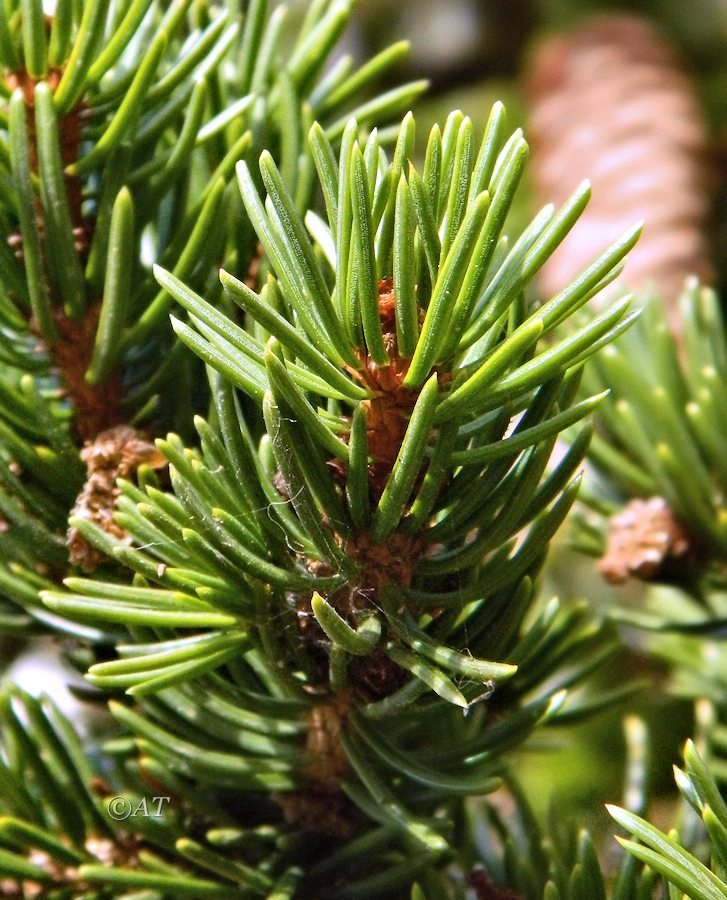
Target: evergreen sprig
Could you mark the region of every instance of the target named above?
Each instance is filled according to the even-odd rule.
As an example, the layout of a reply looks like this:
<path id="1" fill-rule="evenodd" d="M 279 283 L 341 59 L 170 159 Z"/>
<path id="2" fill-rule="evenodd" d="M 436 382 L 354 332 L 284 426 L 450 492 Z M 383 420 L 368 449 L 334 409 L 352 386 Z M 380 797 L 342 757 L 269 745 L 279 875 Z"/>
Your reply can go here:
<path id="1" fill-rule="evenodd" d="M 597 429 L 588 454 L 605 478 L 605 486 L 618 492 L 618 497 L 603 495 L 596 504 L 600 513 L 616 513 L 625 497 L 663 497 L 683 527 L 690 546 L 681 563 L 681 581 L 720 581 L 718 570 L 727 548 L 723 502 L 727 485 L 727 472 L 720 444 L 720 433 L 727 410 L 724 382 L 727 375 L 727 344 L 718 300 L 713 291 L 693 281 L 688 284 L 680 301 L 679 338 L 673 336 L 658 298 L 651 298 L 640 323 L 619 341 L 602 352 L 588 368 L 584 381 L 588 391 L 610 386 L 610 396 L 599 407 L 597 417 L 602 427 Z M 590 528 L 585 521 L 577 542 L 584 551 L 601 554 L 604 545 L 597 524 Z"/>
<path id="2" fill-rule="evenodd" d="M 636 232 L 611 246 L 586 272 L 543 307 L 528 312 L 521 295 L 528 280 L 577 219 L 587 192 L 582 188 L 558 215 L 548 208 L 508 254 L 500 235 L 527 151 L 519 133 L 502 145 L 503 110 L 496 106 L 476 158 L 469 121 L 457 113 L 431 135 L 424 178 L 410 164 L 414 120 L 404 119 L 391 162 L 379 146 L 375 131 L 360 145 L 355 120 L 347 126 L 338 165 L 320 127 L 310 131 L 329 215 L 328 229 L 319 218 L 314 230 L 334 257 L 310 238 L 269 154 L 262 155 L 259 168 L 269 196 L 263 205 L 245 162 L 237 166 L 242 196 L 273 268 L 261 296 L 225 271 L 220 276 L 226 292 L 249 316 L 248 329 L 236 325 L 168 272 L 157 270 L 158 279 L 190 314 L 192 327 L 175 320 L 175 330 L 224 380 L 247 393 L 262 409 L 266 432 L 258 461 L 246 459 L 245 484 L 262 468 L 269 482 L 281 478 L 284 496 L 270 483 L 263 502 L 290 499 L 271 507 L 289 549 L 280 556 L 318 591 L 310 610 L 337 651 L 365 653 L 378 645 L 409 669 L 412 649 L 431 683 L 438 662 L 437 685 L 455 699 L 446 673 L 483 678 L 513 674 L 501 666 L 472 661 L 429 640 L 415 618 L 434 608 L 441 610 L 431 628 L 440 638 L 463 627 L 461 607 L 497 590 L 513 589 L 538 559 L 573 498 L 572 475 L 588 442 L 582 431 L 569 454 L 538 488 L 557 432 L 591 410 L 598 397 L 570 410 L 580 362 L 628 326 L 627 301 L 538 353 L 535 345 L 615 273 Z M 203 520 L 241 557 L 260 554 L 262 531 L 256 543 L 228 516 L 205 513 L 202 473 L 173 453 L 178 499 Z M 386 541 L 394 541 L 404 569 L 386 572 Z M 239 431 L 230 402 L 217 416 L 228 416 L 225 435 Z M 513 538 L 531 523 L 530 536 L 515 549 Z M 245 503 L 248 521 L 263 497 Z M 333 583 L 317 586 L 311 568 Z M 388 629 L 395 638 L 392 647 L 380 638 Z M 512 435 L 505 436 L 513 420 L 523 409 Z M 376 587 L 373 609 L 364 594 Z M 386 447 L 373 430 L 386 429 Z M 468 619 L 470 635 L 482 630 Z M 399 350 L 402 335 L 411 352 Z M 476 621 L 488 604 L 471 613 Z"/>
<path id="3" fill-rule="evenodd" d="M 399 269 L 396 247 L 372 240 L 379 222 L 389 221 L 389 239 L 401 230 L 401 204 L 415 206 L 401 171 L 414 137 L 411 117 L 403 122 L 393 162 L 388 165 L 373 133 L 361 153 L 352 122 L 345 135 L 338 176 L 337 220 L 353 223 L 343 235 L 351 270 L 342 288 L 342 269 L 329 297 L 325 271 L 268 153 L 261 158 L 261 172 L 271 194 L 266 213 L 244 163 L 238 168 L 244 200 L 279 279 L 268 278 L 265 300 L 225 272 L 221 279 L 227 291 L 253 316 L 263 316 L 265 325 L 246 332 L 189 290 L 170 273 L 159 271 L 160 282 L 190 311 L 197 332 L 177 321 L 174 326 L 185 341 L 262 406 L 268 436 L 256 461 L 242 431 L 231 394 L 223 401 L 221 380 L 215 393 L 244 486 L 266 477 L 268 487 L 237 488 L 237 505 L 177 443 L 160 444 L 174 468 L 172 478 L 178 498 L 147 530 L 191 514 L 202 526 L 181 535 L 217 565 L 221 550 L 235 554 L 226 571 L 274 579 L 281 588 L 318 590 L 311 611 L 335 646 L 376 647 L 382 628 L 381 613 L 405 648 L 382 646 L 403 664 L 413 648 L 422 671 L 460 705 L 468 705 L 434 661 L 453 673 L 482 679 L 512 674 L 512 667 L 468 660 L 429 641 L 414 621 L 399 618 L 407 599 L 425 609 L 477 600 L 483 591 L 515 585 L 535 562 L 572 500 L 573 485 L 563 491 L 586 446 L 585 434 L 533 497 L 558 429 L 572 420 L 561 415 L 575 387 L 574 377 L 561 384 L 564 371 L 583 360 L 595 343 L 624 329 L 625 304 L 533 358 L 535 338 L 585 301 L 593 287 L 610 277 L 634 235 L 613 246 L 579 281 L 528 317 L 517 294 L 486 293 L 487 253 L 492 255 L 521 169 L 524 143 L 517 134 L 497 157 L 503 110 L 495 109 L 478 158 L 447 168 L 446 159 L 471 141 L 471 125 L 457 113 L 449 120 L 442 145 L 444 182 L 434 170 L 437 196 L 420 195 L 426 211 L 437 201 L 446 226 L 456 193 L 475 171 L 478 179 L 458 214 L 461 228 L 452 232 L 452 247 L 432 281 L 431 297 L 411 359 L 401 356 L 382 326 L 383 287 L 397 297 L 398 282 L 387 283 L 384 259 Z M 322 595 L 346 590 L 356 620 L 356 591 L 368 588 L 354 573 L 372 574 L 354 557 L 375 550 L 395 533 L 411 557 L 411 571 L 383 580 L 379 612 L 362 606 L 369 641 L 357 635 Z M 371 414 L 376 393 L 384 425 L 399 427 L 400 446 L 387 448 L 391 458 L 373 460 L 391 469 L 367 490 L 358 489 L 354 479 L 370 477 L 362 419 Z M 463 348 L 438 364 L 427 323 L 468 306 L 481 293 L 487 300 L 474 324 L 462 313 Z M 520 243 L 502 265 L 512 273 L 518 259 L 544 258 L 542 245 L 555 245 L 573 223 L 581 201 L 556 217 L 550 209 L 538 221 L 536 248 L 528 255 Z M 501 440 L 512 418 L 539 387 L 540 391 L 511 437 Z M 206 443 L 231 477 L 229 454 L 209 432 Z M 533 534 L 512 556 L 507 542 L 534 519 Z M 281 495 L 273 482 L 281 474 L 292 509 L 281 499 L 271 514 L 259 511 Z M 486 483 L 493 500 L 472 509 L 473 487 Z M 353 318 L 350 328 L 365 346 L 356 346 L 337 310 L 347 302 Z M 333 153 L 319 127 L 311 133 L 329 163 Z M 344 488 L 327 467 L 332 458 L 347 468 Z M 473 343 L 463 337 L 467 328 L 479 328 L 482 317 L 492 322 Z M 376 381 L 389 373 L 395 380 L 393 401 Z M 426 256 L 422 240 L 412 266 L 423 274 Z M 477 190 L 487 182 L 493 190 L 495 217 L 489 219 L 489 194 Z M 423 357 L 429 361 L 421 376 L 412 376 L 412 366 Z M 275 546 L 269 543 L 272 513 L 280 530 Z M 507 396 L 507 405 L 484 417 L 498 396 Z M 435 554 L 415 545 L 426 536 L 427 544 L 439 542 Z M 440 140 L 435 128 L 427 156 L 433 158 Z M 343 547 L 357 533 L 367 547 Z M 434 428 L 456 416 L 459 429 Z M 396 309 L 396 322 L 419 313 Z M 131 512 L 122 511 L 124 527 L 134 528 Z M 447 580 L 456 570 L 459 585 L 447 591 Z M 429 591 L 415 583 L 419 571 L 427 578 Z M 52 605 L 75 602 L 49 595 Z M 408 181 L 424 184 L 412 168 Z M 489 276 L 501 287 L 500 268 Z M 584 404 L 573 417 L 585 414 L 592 404 Z M 329 408 L 319 407 L 313 397 L 324 398 Z M 437 461 L 423 471 L 426 455 Z M 340 436 L 350 427 L 350 446 Z M 554 412 L 557 424 L 541 422 Z M 218 548 L 206 543 L 216 532 Z M 379 214 L 372 218 L 377 190 Z M 508 514 L 496 519 L 506 501 Z M 475 402 L 489 388 L 486 402 Z"/>
<path id="4" fill-rule="evenodd" d="M 533 897 L 601 897 L 603 878 L 588 836 L 568 848 L 544 846 L 511 770 L 512 755 L 538 728 L 572 722 L 628 696 L 630 685 L 597 692 L 589 676 L 618 650 L 615 635 L 581 605 L 539 601 L 537 580 L 552 538 L 573 504 L 591 429 L 581 423 L 604 399 L 603 386 L 579 399 L 583 363 L 631 326 L 628 297 L 590 318 L 581 313 L 589 300 L 619 274 L 638 227 L 610 246 L 556 295 L 536 306 L 529 288 L 539 269 L 576 223 L 590 196 L 586 183 L 558 210 L 548 205 L 513 242 L 505 231 L 529 151 L 520 131 L 506 137 L 503 106 L 495 105 L 479 145 L 471 121 L 458 111 L 430 132 L 422 166 L 415 165 L 415 122 L 410 112 L 396 128 L 371 128 L 401 114 L 425 86 L 417 81 L 366 99 L 407 48 L 399 42 L 356 69 L 350 58 L 330 59 L 353 10 L 353 0 L 313 0 L 294 34 L 266 0 L 239 2 L 61 0 L 48 20 L 38 0 L 4 0 L 0 21 L 0 232 L 0 344 L 0 626 L 20 633 L 42 626 L 75 638 L 71 659 L 85 671 L 91 695 L 108 702 L 119 735 L 93 751 L 110 785 L 103 783 L 67 722 L 49 702 L 12 689 L 0 699 L 0 871 L 16 891 L 61 897 L 267 896 L 466 896 L 465 874 L 483 861 L 494 878 Z M 114 823 L 107 791 L 143 801 L 150 786 L 174 797 L 168 815 Z M 510 842 L 490 795 L 504 784 L 519 811 L 524 841 Z M 502 855 L 471 839 L 487 831 L 478 809 L 502 838 Z M 622 892 L 647 883 L 634 863 Z M 554 445 L 566 431 L 570 446 L 551 462 Z"/>
<path id="5" fill-rule="evenodd" d="M 226 297 L 246 313 L 243 324 L 160 267 L 156 278 L 190 317 L 172 320 L 177 335 L 209 365 L 213 414 L 196 422 L 200 446 L 188 449 L 175 434 L 157 443 L 170 465 L 172 492 L 165 491 L 152 471 L 141 470 L 138 485 L 123 481 L 116 519 L 133 546 L 79 517 L 70 524 L 102 551 L 137 574 L 131 587 L 105 579 L 66 579 L 67 590 L 42 592 L 52 613 L 79 623 L 128 628 L 135 638 L 118 646 L 119 659 L 93 665 L 87 678 L 98 687 L 135 696 L 137 707 L 115 702 L 113 713 L 135 737 L 136 750 L 174 776 L 213 787 L 272 793 L 295 828 L 356 835 L 329 858 L 310 859 L 305 884 L 340 871 L 362 842 L 372 849 L 344 896 L 388 890 L 423 867 L 441 865 L 455 850 L 458 797 L 493 790 L 508 750 L 522 743 L 537 725 L 573 720 L 617 698 L 591 695 L 585 685 L 589 674 L 615 651 L 582 606 L 562 611 L 555 601 L 536 610 L 534 584 L 552 536 L 573 502 L 590 429 L 580 429 L 565 457 L 546 470 L 557 435 L 589 412 L 600 397 L 573 406 L 583 360 L 630 325 L 627 300 L 567 334 L 555 330 L 616 274 L 637 230 L 618 241 L 548 303 L 532 310 L 522 293 L 540 265 L 574 224 L 589 195 L 585 186 L 559 212 L 547 207 L 511 249 L 501 232 L 527 155 L 520 133 L 504 141 L 502 107 L 496 106 L 477 152 L 470 121 L 457 112 L 431 134 L 422 176 L 412 165 L 414 118 L 405 117 L 390 161 L 375 132 L 362 136 L 354 119 L 344 128 L 338 160 L 322 127 L 313 125 L 309 138 L 328 218 L 300 212 L 269 152 L 259 159 L 265 201 L 246 162 L 237 165 L 241 195 L 270 267 L 260 293 L 224 270 L 220 276 Z M 407 857 L 390 856 L 384 836 L 397 834 Z"/>
<path id="6" fill-rule="evenodd" d="M 152 763 L 145 770 L 121 765 L 101 771 L 89 760 L 88 749 L 59 710 L 46 697 L 34 698 L 16 688 L 0 697 L 2 740 L 0 747 L 0 869 L 3 874 L 3 892 L 5 896 L 63 898 L 160 898 L 170 896 L 227 898 L 261 896 L 292 897 L 300 872 L 286 857 L 284 830 L 253 822 L 246 827 L 237 827 L 214 799 L 190 788 L 183 779 L 167 780 L 155 788 L 150 780 L 159 774 Z M 216 830 L 204 825 L 211 820 L 218 822 Z"/>
<path id="7" fill-rule="evenodd" d="M 326 63 L 353 11 L 353 2 L 333 0 L 313 4 L 295 36 L 285 31 L 286 10 L 261 0 L 246 5 L 130 0 L 117 4 L 60 0 L 51 20 L 44 17 L 40 0 L 14 0 L 3 5 L 0 41 L 0 307 L 0 559 L 3 628 L 23 632 L 33 623 L 53 627 L 60 622 L 39 608 L 38 589 L 51 588 L 69 566 L 65 542 L 68 515 L 87 475 L 77 450 L 119 423 L 155 430 L 172 423 L 187 436 L 194 409 L 203 407 L 204 395 L 194 390 L 195 362 L 167 327 L 171 297 L 151 278 L 151 264 L 159 261 L 197 288 L 216 294 L 212 273 L 221 258 L 237 269 L 255 263 L 257 242 L 227 185 L 240 158 L 267 147 L 278 160 L 287 184 L 303 208 L 310 203 L 312 163 L 300 136 L 314 110 L 334 139 L 343 110 L 353 107 L 364 121 L 377 121 L 409 105 L 425 83 L 410 83 L 362 104 L 360 98 L 408 49 L 401 41 L 354 73 L 348 56 L 324 75 Z"/>
<path id="8" fill-rule="evenodd" d="M 695 703 L 695 722 L 701 754 L 689 740 L 684 753 L 685 769 L 675 768 L 676 783 L 685 806 L 668 835 L 631 810 L 609 808 L 614 818 L 632 837 L 618 840 L 667 891 L 695 898 L 722 897 L 727 890 L 723 835 L 727 818 L 720 790 L 727 777 L 724 717 L 727 706 L 727 678 L 723 650 L 725 621 L 724 526 L 725 467 L 719 437 L 726 411 L 724 391 L 727 361 L 724 325 L 716 293 L 692 280 L 687 284 L 679 305 L 679 316 L 669 325 L 658 297 L 648 300 L 644 316 L 631 332 L 606 349 L 590 364 L 583 381 L 591 391 L 607 383 L 613 388 L 597 412 L 598 428 L 589 452 L 598 472 L 592 488 L 584 498 L 590 511 L 576 521 L 575 544 L 590 554 L 602 555 L 606 539 L 606 525 L 627 503 L 649 498 L 663 498 L 686 544 L 686 552 L 671 557 L 667 546 L 649 570 L 648 579 L 655 582 L 643 592 L 640 604 L 611 608 L 610 618 L 636 629 L 638 650 L 669 666 L 668 692 Z M 649 551 L 648 521 L 638 541 L 635 535 L 625 554 Z"/>

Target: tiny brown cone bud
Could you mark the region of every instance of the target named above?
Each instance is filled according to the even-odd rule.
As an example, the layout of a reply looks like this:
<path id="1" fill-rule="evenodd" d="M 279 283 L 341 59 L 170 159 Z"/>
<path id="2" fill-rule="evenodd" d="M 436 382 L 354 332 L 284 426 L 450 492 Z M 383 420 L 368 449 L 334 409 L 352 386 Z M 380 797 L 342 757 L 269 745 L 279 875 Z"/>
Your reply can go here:
<path id="1" fill-rule="evenodd" d="M 647 500 L 635 499 L 629 502 L 621 512 L 611 518 L 606 551 L 598 566 L 599 571 L 606 580 L 613 584 L 622 583 L 631 577 L 643 580 L 650 580 L 657 576 L 660 570 L 668 561 L 687 558 L 692 548 L 686 531 L 663 498 L 653 497 Z"/>
<path id="2" fill-rule="evenodd" d="M 166 460 L 145 435 L 128 425 L 119 425 L 101 432 L 93 441 L 88 441 L 81 452 L 81 457 L 87 466 L 87 479 L 70 515 L 92 521 L 113 537 L 123 540 L 128 540 L 126 533 L 114 520 L 115 505 L 120 492 L 116 482 L 120 478 L 132 478 L 143 463 L 157 470 L 166 466 Z M 103 553 L 89 543 L 74 526 L 68 530 L 67 543 L 71 563 L 87 573 L 92 573 L 105 558 Z"/>
<path id="3" fill-rule="evenodd" d="M 675 305 L 687 275 L 695 275 L 709 283 L 712 274 L 705 235 L 708 206 L 705 173 L 707 134 L 693 88 L 670 41 L 645 20 L 624 13 L 585 19 L 569 33 L 544 39 L 535 49 L 526 77 L 534 176 L 538 197 L 544 202 L 562 203 L 584 177 L 591 180 L 594 195 L 582 218 L 542 269 L 539 286 L 547 297 L 559 290 L 613 240 L 641 218 L 645 222 L 642 236 L 630 255 L 620 282 L 635 292 L 655 285 L 665 304 L 669 320 L 675 329 Z"/>

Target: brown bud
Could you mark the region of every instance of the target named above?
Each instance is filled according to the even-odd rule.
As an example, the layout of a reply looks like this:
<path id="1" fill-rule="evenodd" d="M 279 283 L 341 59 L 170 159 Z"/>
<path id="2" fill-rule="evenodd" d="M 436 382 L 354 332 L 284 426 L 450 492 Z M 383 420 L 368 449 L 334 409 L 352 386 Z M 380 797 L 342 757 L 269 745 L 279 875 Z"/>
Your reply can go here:
<path id="1" fill-rule="evenodd" d="M 611 518 L 606 551 L 598 566 L 599 571 L 607 581 L 614 584 L 623 583 L 630 577 L 646 580 L 653 579 L 668 560 L 682 559 L 690 553 L 691 546 L 687 532 L 663 498 L 653 497 L 647 500 L 636 499 L 629 502 L 621 512 Z"/>

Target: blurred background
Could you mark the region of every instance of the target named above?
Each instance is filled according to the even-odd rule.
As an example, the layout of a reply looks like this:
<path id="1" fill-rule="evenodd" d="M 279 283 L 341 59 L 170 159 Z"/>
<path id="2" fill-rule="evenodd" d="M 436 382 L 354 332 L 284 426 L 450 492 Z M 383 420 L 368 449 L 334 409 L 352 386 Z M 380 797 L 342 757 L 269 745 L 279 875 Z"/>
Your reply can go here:
<path id="1" fill-rule="evenodd" d="M 443 120 L 451 109 L 459 108 L 481 128 L 495 98 L 506 102 L 511 127 L 522 126 L 533 150 L 528 197 L 524 191 L 519 215 L 529 219 L 534 209 L 547 202 L 562 202 L 585 176 L 593 182 L 594 201 L 577 234 L 540 280 L 543 293 L 551 293 L 600 247 L 637 219 L 646 219 L 645 234 L 624 278 L 631 290 L 656 285 L 670 304 L 688 273 L 720 286 L 727 275 L 727 256 L 725 252 L 727 143 L 727 0 L 641 0 L 620 4 L 603 0 L 403 0 L 395 5 L 382 0 L 366 0 L 359 6 L 358 29 L 349 38 L 352 52 L 368 55 L 400 37 L 411 40 L 411 56 L 399 76 L 430 79 L 431 89 L 417 108 L 418 136 L 423 145 L 431 123 Z"/>

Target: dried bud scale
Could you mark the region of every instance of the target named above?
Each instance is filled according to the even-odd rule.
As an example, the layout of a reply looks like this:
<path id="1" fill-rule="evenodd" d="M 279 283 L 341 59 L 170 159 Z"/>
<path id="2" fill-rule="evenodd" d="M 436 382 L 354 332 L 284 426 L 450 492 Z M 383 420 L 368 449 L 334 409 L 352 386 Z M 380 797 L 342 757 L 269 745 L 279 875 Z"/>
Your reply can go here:
<path id="1" fill-rule="evenodd" d="M 167 465 L 165 458 L 147 438 L 134 428 L 122 424 L 103 431 L 85 445 L 80 455 L 87 467 L 86 481 L 71 513 L 75 517 L 95 523 L 106 533 L 121 540 L 130 540 L 125 532 L 114 520 L 116 501 L 120 494 L 116 480 L 133 478 L 141 465 L 146 465 L 153 469 L 159 469 Z M 81 535 L 76 527 L 70 527 L 67 537 L 70 562 L 87 573 L 93 572 L 105 558 L 104 554 L 94 547 Z"/>
<path id="2" fill-rule="evenodd" d="M 607 581 L 615 584 L 624 582 L 631 576 L 645 581 L 652 579 L 671 560 L 680 560 L 689 554 L 691 548 L 688 534 L 682 524 L 677 520 L 664 499 L 660 497 L 653 497 L 647 500 L 636 499 L 629 502 L 621 512 L 611 518 L 606 551 L 598 566 L 599 571 Z"/>

